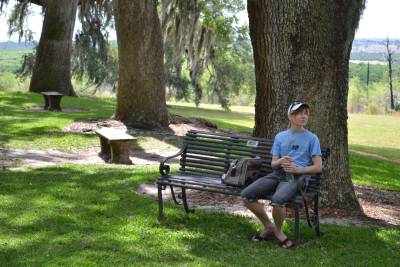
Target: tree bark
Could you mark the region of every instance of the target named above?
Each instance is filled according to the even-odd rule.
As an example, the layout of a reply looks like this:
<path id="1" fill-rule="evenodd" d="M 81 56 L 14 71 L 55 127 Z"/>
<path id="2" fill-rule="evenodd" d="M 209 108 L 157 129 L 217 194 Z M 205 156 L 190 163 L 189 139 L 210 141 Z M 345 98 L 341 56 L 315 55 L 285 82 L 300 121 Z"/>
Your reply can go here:
<path id="1" fill-rule="evenodd" d="M 394 54 L 391 50 L 389 46 L 389 37 L 387 37 L 386 47 L 387 49 L 387 54 L 386 58 L 388 63 L 388 74 L 389 84 L 390 102 L 390 107 L 393 111 L 395 109 L 393 92 L 392 77 L 392 73 L 393 55 Z"/>
<path id="2" fill-rule="evenodd" d="M 322 205 L 361 211 L 361 207 L 356 197 L 350 175 L 348 156 L 347 102 L 348 88 L 348 72 L 349 58 L 356 27 L 365 4 L 364 0 L 343 0 L 335 1 L 313 0 L 282 0 L 278 1 L 270 0 L 261 1 L 255 0 L 248 0 L 248 8 L 250 32 L 253 48 L 256 73 L 255 136 L 273 138 L 277 132 L 286 129 L 288 123 L 287 114 L 287 109 L 290 103 L 295 100 L 301 100 L 307 102 L 311 108 L 311 116 L 308 128 L 319 136 L 322 145 L 330 147 L 331 153 L 329 160 L 324 165 L 324 172 L 322 184 Z"/>
<path id="3" fill-rule="evenodd" d="M 71 96 L 76 96 L 71 83 L 71 65 L 72 39 L 75 22 L 77 8 L 79 0 L 71 0 L 67 1 L 61 0 L 46 0 L 44 19 L 41 36 L 37 50 L 35 64 L 33 70 L 29 91 L 33 92 L 54 91 Z"/>
<path id="4" fill-rule="evenodd" d="M 168 126 L 168 117 L 165 100 L 165 78 L 163 56 L 164 58 L 163 44 L 160 23 L 157 12 L 155 1 L 151 0 L 136 1 L 126 0 L 114 0 L 114 6 L 115 10 L 119 60 L 119 75 L 117 97 L 117 104 L 115 118 L 120 120 L 129 125 L 138 128 L 150 129 L 153 128 L 160 128 Z"/>

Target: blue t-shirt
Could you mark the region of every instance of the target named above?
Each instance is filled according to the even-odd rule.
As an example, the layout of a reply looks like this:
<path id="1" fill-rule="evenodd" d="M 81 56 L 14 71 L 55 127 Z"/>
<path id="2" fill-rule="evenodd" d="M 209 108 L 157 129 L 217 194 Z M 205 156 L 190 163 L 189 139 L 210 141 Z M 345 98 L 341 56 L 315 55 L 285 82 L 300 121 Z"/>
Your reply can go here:
<path id="1" fill-rule="evenodd" d="M 293 158 L 295 166 L 300 167 L 305 167 L 313 165 L 312 158 L 314 156 L 321 156 L 321 150 L 319 140 L 317 136 L 311 132 L 307 130 L 301 131 L 293 131 L 289 129 L 281 132 L 276 135 L 273 146 L 271 150 L 271 154 L 275 157 L 282 158 L 280 157 L 287 156 Z"/>

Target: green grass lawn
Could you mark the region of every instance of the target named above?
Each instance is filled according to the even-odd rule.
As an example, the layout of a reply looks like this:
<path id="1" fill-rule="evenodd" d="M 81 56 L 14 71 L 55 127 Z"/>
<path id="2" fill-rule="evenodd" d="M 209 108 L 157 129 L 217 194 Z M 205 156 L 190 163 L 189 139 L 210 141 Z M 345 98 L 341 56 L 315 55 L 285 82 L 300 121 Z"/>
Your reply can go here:
<path id="1" fill-rule="evenodd" d="M 365 185 L 371 187 L 395 191 L 400 191 L 400 164 L 390 162 L 380 159 L 371 158 L 367 156 L 361 156 L 350 153 L 350 166 L 352 177 L 353 183 L 361 185 Z"/>
<path id="2" fill-rule="evenodd" d="M 165 212 L 166 218 L 162 224 L 156 223 L 157 201 L 133 193 L 138 185 L 146 181 L 153 181 L 157 174 L 157 167 L 82 165 L 63 165 L 55 167 L 38 168 L 25 171 L 0 171 L 0 266 L 86 266 L 90 265 L 113 266 L 264 266 L 354 266 L 396 266 L 400 261 L 400 228 L 370 228 L 349 226 L 321 225 L 325 234 L 317 239 L 311 230 L 302 225 L 302 238 L 309 241 L 297 249 L 289 251 L 279 248 L 274 241 L 255 243 L 248 241 L 247 237 L 260 230 L 259 226 L 256 222 L 243 217 L 220 214 L 198 210 L 187 218 L 181 208 L 167 203 Z M 290 221 L 286 226 L 287 233 L 292 233 L 293 225 Z"/>
<path id="3" fill-rule="evenodd" d="M 50 112 L 42 110 L 38 110 L 32 111 L 27 108 L 34 106 L 43 106 L 44 101 L 42 96 L 38 94 L 17 92 L 10 93 L 0 92 L 0 115 L 2 123 L 0 125 L 0 143 L 9 147 L 18 148 L 45 149 L 75 150 L 80 149 L 84 150 L 97 144 L 96 136 L 90 135 L 66 133 L 62 131 L 64 127 L 70 124 L 76 120 L 99 119 L 111 117 L 114 109 L 114 101 L 110 99 L 99 99 L 81 98 L 63 97 L 62 102 L 62 106 L 82 110 L 82 112 Z"/>
<path id="4" fill-rule="evenodd" d="M 0 146 L 13 148 L 26 149 L 55 149 L 66 151 L 86 150 L 95 146 L 99 146 L 99 139 L 94 135 L 67 133 L 62 130 L 73 122 L 79 120 L 110 119 L 115 109 L 115 100 L 111 98 L 88 98 L 62 97 L 61 107 L 66 108 L 80 110 L 80 112 L 50 112 L 42 110 L 29 110 L 30 107 L 34 107 L 43 106 L 44 102 L 43 98 L 40 94 L 16 92 L 4 92 L 0 91 L 0 116 L 1 120 L 0 129 Z M 164 142 L 152 136 L 138 136 L 138 147 L 170 149 L 172 147 L 177 147 L 177 142 L 172 141 Z"/>
<path id="5" fill-rule="evenodd" d="M 349 144 L 354 145 L 361 145 L 370 147 L 381 148 L 393 148 L 400 152 L 400 116 L 365 115 L 361 114 L 351 114 L 348 121 L 349 127 Z M 397 159 L 400 159 L 400 153 L 397 154 Z"/>
<path id="6" fill-rule="evenodd" d="M 29 107 L 43 105 L 42 95 L 37 94 L 17 92 L 0 92 L 0 145 L 13 148 L 48 149 L 57 149 L 66 151 L 75 150 L 84 150 L 99 145 L 98 139 L 93 135 L 75 134 L 62 132 L 63 128 L 76 120 L 101 119 L 106 119 L 112 116 L 115 106 L 115 100 L 108 98 L 81 98 L 63 97 L 61 107 L 79 109 L 83 112 L 49 112 L 41 110 L 29 111 Z M 400 182 L 398 177 L 400 158 L 399 140 L 398 136 L 400 132 L 400 117 L 360 115 L 350 114 L 349 129 L 350 161 L 353 179 L 355 183 L 379 188 L 400 191 Z M 197 109 L 193 104 L 177 103 L 170 103 L 170 112 L 187 117 L 195 117 L 204 118 L 216 123 L 218 127 L 237 131 L 251 133 L 254 121 L 254 109 L 250 107 L 233 107 L 231 112 L 224 111 L 217 105 L 210 105 L 202 104 Z M 153 136 L 144 136 L 138 135 L 138 146 L 144 148 L 178 148 L 178 143 L 170 141 L 166 142 Z"/>
<path id="7" fill-rule="evenodd" d="M 220 128 L 247 133 L 252 133 L 254 124 L 254 109 L 247 107 L 232 107 L 232 111 L 228 112 L 222 109 L 216 105 L 209 105 L 203 104 L 197 108 L 192 104 L 178 103 L 180 104 L 175 103 L 170 105 L 169 111 L 176 114 L 186 117 L 202 118 L 207 119 L 213 122 Z"/>
<path id="8" fill-rule="evenodd" d="M 301 225 L 302 238 L 309 241 L 295 250 L 287 251 L 279 248 L 275 242 L 251 243 L 246 238 L 260 230 L 259 224 L 247 218 L 201 211 L 186 217 L 181 207 L 166 203 L 165 220 L 162 224 L 157 224 L 157 200 L 133 193 L 138 185 L 146 181 L 153 181 L 157 175 L 157 167 L 106 165 L 61 165 L 54 167 L 46 167 L 0 172 L 0 266 L 82 266 L 93 265 L 176 266 L 291 266 L 295 263 L 300 266 L 396 266 L 400 261 L 400 228 L 372 228 L 348 226 L 322 225 L 324 235 L 318 239 L 305 225 Z M 41 95 L 17 92 L 0 92 L 0 144 L 13 148 L 55 149 L 66 150 L 86 149 L 99 143 L 95 136 L 63 133 L 62 129 L 75 120 L 100 119 L 110 118 L 114 109 L 114 100 L 63 97 L 62 107 L 79 109 L 83 112 L 64 112 L 28 111 L 27 107 L 43 105 Z M 382 142 L 368 142 L 367 135 L 372 136 L 376 129 L 362 127 L 370 121 L 374 122 L 377 118 L 364 115 L 353 120 L 350 114 L 349 126 L 350 136 L 350 162 L 354 183 L 400 191 L 399 174 L 399 148 L 390 141 L 400 121 L 399 117 L 380 117 L 382 121 L 388 119 L 392 122 L 379 124 L 381 135 L 377 136 Z M 253 109 L 234 107 L 229 114 L 213 105 L 202 105 L 198 109 L 186 104 L 171 103 L 170 111 L 186 117 L 203 117 L 215 122 L 219 127 L 250 133 L 253 126 Z M 151 136 L 139 136 L 140 146 L 161 146 L 164 141 Z M 293 233 L 293 224 L 289 221 L 285 226 L 288 233 Z"/>
<path id="9" fill-rule="evenodd" d="M 20 68 L 23 58 L 22 58 L 24 54 L 26 54 L 30 52 L 29 50 L 14 50 L 4 51 L 4 50 L 0 52 L 0 73 L 5 72 L 10 72 L 10 73 L 14 72 L 19 68 Z"/>

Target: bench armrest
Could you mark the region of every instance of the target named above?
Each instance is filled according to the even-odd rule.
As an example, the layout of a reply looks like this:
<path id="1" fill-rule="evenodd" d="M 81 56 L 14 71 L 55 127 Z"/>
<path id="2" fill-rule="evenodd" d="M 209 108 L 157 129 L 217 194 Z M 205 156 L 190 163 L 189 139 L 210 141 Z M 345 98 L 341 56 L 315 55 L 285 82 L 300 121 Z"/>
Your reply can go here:
<path id="1" fill-rule="evenodd" d="M 311 179 L 310 180 L 306 188 L 306 192 L 319 192 L 320 188 L 321 176 L 323 174 L 319 173 L 312 173 L 314 174 L 309 174 Z"/>
<path id="2" fill-rule="evenodd" d="M 186 148 L 186 145 L 182 147 L 180 151 L 175 154 L 165 158 L 160 162 L 159 171 L 162 177 L 168 176 L 168 175 L 170 171 L 170 166 L 166 164 L 167 161 L 178 156 L 182 155 Z"/>
<path id="3" fill-rule="evenodd" d="M 310 174 L 307 174 L 311 176 L 309 177 L 320 180 L 322 175 L 322 173 L 314 173 Z"/>

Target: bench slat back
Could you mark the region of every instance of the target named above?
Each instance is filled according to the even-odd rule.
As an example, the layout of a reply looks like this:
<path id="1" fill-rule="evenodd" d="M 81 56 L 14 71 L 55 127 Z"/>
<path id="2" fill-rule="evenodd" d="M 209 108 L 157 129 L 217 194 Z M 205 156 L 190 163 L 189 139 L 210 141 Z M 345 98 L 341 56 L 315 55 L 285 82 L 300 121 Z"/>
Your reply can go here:
<path id="1" fill-rule="evenodd" d="M 181 157 L 179 173 L 183 175 L 203 176 L 216 178 L 220 178 L 222 174 L 227 172 L 230 163 L 234 160 L 245 157 L 259 157 L 263 160 L 260 177 L 272 172 L 271 163 L 272 157 L 270 152 L 273 144 L 273 140 L 269 139 L 229 134 L 204 132 L 191 130 L 185 135 L 184 142 L 185 149 Z M 329 148 L 321 147 L 323 162 L 328 158 L 330 152 Z M 319 176 L 313 176 L 310 182 L 310 186 L 315 186 L 319 187 Z"/>
<path id="2" fill-rule="evenodd" d="M 263 161 L 260 177 L 272 171 L 270 164 L 271 160 L 270 152 L 273 140 L 246 136 L 222 134 L 197 131 L 189 131 L 184 138 L 184 144 L 185 148 L 180 161 L 180 174 L 220 178 L 222 174 L 227 172 L 229 165 L 233 160 L 245 157 L 260 157 Z"/>

